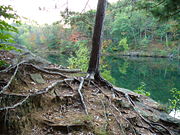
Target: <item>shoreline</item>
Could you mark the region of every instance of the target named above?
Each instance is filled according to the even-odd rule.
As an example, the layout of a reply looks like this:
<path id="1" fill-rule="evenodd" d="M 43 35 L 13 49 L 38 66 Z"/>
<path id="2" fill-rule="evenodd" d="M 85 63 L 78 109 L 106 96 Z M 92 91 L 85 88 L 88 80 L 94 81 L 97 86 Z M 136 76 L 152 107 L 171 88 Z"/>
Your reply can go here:
<path id="1" fill-rule="evenodd" d="M 180 60 L 180 56 L 175 55 L 171 54 L 167 55 L 156 54 L 143 52 L 137 52 L 134 51 L 130 52 L 121 52 L 112 54 L 108 53 L 101 54 L 104 55 L 111 55 L 109 56 L 114 55 L 122 56 L 135 57 L 143 57 L 158 58 L 166 58 Z"/>

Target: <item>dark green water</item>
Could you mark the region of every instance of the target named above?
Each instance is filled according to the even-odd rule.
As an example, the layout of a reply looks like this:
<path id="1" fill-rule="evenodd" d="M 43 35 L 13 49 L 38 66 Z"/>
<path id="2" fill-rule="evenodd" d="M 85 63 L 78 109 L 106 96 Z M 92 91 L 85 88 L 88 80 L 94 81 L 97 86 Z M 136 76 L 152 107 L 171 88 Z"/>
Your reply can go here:
<path id="1" fill-rule="evenodd" d="M 175 88 L 179 89 L 180 91 L 180 62 L 176 60 L 171 60 L 164 58 L 154 58 L 130 57 L 104 56 L 101 63 L 102 71 L 101 69 L 102 74 L 105 74 L 107 80 L 111 81 L 114 85 L 132 90 L 134 90 L 138 88 L 141 84 L 141 82 L 145 82 L 146 86 L 145 90 L 149 92 L 150 92 L 151 96 L 150 97 L 159 102 L 163 104 L 167 104 L 168 103 L 168 99 L 172 97 L 170 93 L 170 89 Z M 68 62 L 67 61 L 68 57 L 66 56 L 54 54 L 49 54 L 51 55 L 48 55 L 47 59 L 53 63 L 60 64 L 63 66 L 68 66 Z"/>
<path id="2" fill-rule="evenodd" d="M 68 57 L 69 56 L 64 55 L 50 54 L 48 55 L 46 56 L 48 57 L 45 57 L 47 60 L 55 64 L 58 64 L 63 66 L 66 67 L 68 66 L 68 61 L 67 63 Z"/>
<path id="3" fill-rule="evenodd" d="M 142 58 L 122 57 L 116 57 L 108 56 L 103 58 L 104 63 L 106 66 L 105 68 L 109 71 L 112 78 L 110 78 L 111 81 L 114 85 L 132 90 L 134 90 L 138 88 L 143 81 L 146 85 L 146 91 L 150 92 L 151 96 L 150 97 L 159 102 L 163 104 L 167 104 L 168 103 L 168 99 L 171 98 L 170 89 L 175 88 L 180 89 L 180 64 L 178 61 L 161 58 Z"/>

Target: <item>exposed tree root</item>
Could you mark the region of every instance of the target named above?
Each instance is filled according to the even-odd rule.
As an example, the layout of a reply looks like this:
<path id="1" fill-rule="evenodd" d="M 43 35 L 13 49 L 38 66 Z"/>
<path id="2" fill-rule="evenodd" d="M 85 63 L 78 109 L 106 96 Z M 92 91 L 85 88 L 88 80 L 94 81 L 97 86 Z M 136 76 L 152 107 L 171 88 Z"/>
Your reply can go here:
<path id="1" fill-rule="evenodd" d="M 0 70 L 0 73 L 7 72 L 11 70 L 12 66 L 10 64 L 6 69 Z"/>
<path id="2" fill-rule="evenodd" d="M 15 105 L 4 106 L 0 108 L 0 111 L 16 109 L 18 107 L 22 106 L 26 101 L 30 101 L 32 99 L 29 97 L 35 97 L 39 95 L 44 95 L 52 93 L 51 90 L 53 90 L 59 104 L 63 104 L 63 102 L 68 102 L 60 106 L 61 109 L 56 111 L 62 115 L 61 121 L 58 119 L 53 121 L 56 117 L 49 119 L 50 116 L 43 118 L 45 122 L 49 121 L 48 125 L 51 127 L 65 128 L 70 127 L 76 127 L 78 124 L 73 123 L 69 125 L 61 123 L 62 119 L 65 118 L 65 114 L 72 111 L 72 118 L 77 112 L 82 115 L 82 107 L 80 110 L 78 103 L 77 103 L 73 109 L 74 101 L 71 100 L 76 99 L 76 102 L 79 102 L 73 95 L 72 93 L 76 93 L 75 95 L 79 95 L 80 99 L 80 104 L 83 106 L 83 109 L 87 117 L 87 120 L 83 120 L 80 125 L 86 125 L 89 121 L 89 115 L 100 115 L 96 118 L 100 120 L 100 116 L 104 118 L 98 126 L 104 128 L 108 133 L 111 129 L 111 125 L 117 125 L 117 130 L 123 135 L 129 134 L 130 133 L 134 135 L 138 134 L 138 128 L 142 129 L 149 133 L 153 133 L 169 135 L 173 135 L 172 131 L 166 127 L 162 124 L 155 122 L 153 122 L 141 115 L 137 108 L 139 107 L 136 103 L 140 97 L 135 94 L 122 91 L 115 87 L 99 75 L 97 77 L 96 74 L 94 80 L 91 75 L 84 77 L 70 77 L 60 72 L 66 73 L 70 73 L 70 70 L 58 70 L 50 68 L 50 69 L 37 66 L 29 63 L 21 62 L 15 66 L 7 69 L 2 72 L 14 71 L 14 72 L 7 84 L 3 87 L 0 93 L 1 98 L 8 96 L 20 97 L 23 99 L 20 101 L 13 104 Z M 9 92 L 8 90 L 13 81 L 16 76 L 18 71 L 21 72 L 22 68 L 19 66 L 28 66 L 41 73 L 47 75 L 52 76 L 60 76 L 63 78 L 60 80 L 54 80 L 48 81 L 48 85 L 42 84 L 47 87 L 37 89 L 36 91 L 30 90 L 24 93 L 19 92 Z M 117 105 L 121 103 L 121 99 L 126 104 L 130 104 L 130 107 L 125 108 L 121 105 Z M 59 91 L 64 88 L 66 90 L 63 92 Z M 49 115 L 56 112 L 50 112 L 52 113 L 46 113 Z M 112 123 L 112 118 L 116 122 Z M 69 128 L 66 132 L 70 133 Z M 95 105 L 94 102 L 100 102 Z M 134 123 L 133 119 L 136 119 Z M 71 70 L 75 73 L 76 71 Z M 89 91 L 85 89 L 90 89 Z M 93 102 L 92 104 L 92 100 L 93 98 Z M 73 111 L 76 110 L 74 113 Z"/>
<path id="3" fill-rule="evenodd" d="M 15 68 L 15 70 L 12 76 L 8 82 L 6 86 L 4 86 L 0 92 L 1 95 L 8 87 L 9 87 L 16 75 L 19 69 L 19 66 L 22 65 L 27 65 L 32 67 L 39 71 L 47 74 L 58 75 L 59 75 L 65 78 L 67 78 L 69 77 L 59 72 L 54 72 L 46 70 L 30 63 L 28 63 L 24 61 L 22 62 L 21 62 L 14 66 L 10 67 L 9 67 L 6 69 L 0 72 L 8 72 L 13 69 Z M 70 70 L 69 71 L 70 73 Z"/>
<path id="4" fill-rule="evenodd" d="M 55 68 L 47 67 L 42 68 L 46 70 L 53 72 L 51 71 L 55 72 L 68 73 L 78 73 L 82 71 L 79 69 L 67 69 Z"/>
<path id="5" fill-rule="evenodd" d="M 0 111 L 6 110 L 13 109 L 21 105 L 25 102 L 27 101 L 27 99 L 31 96 L 26 96 L 23 100 L 17 103 L 12 106 L 7 106 L 3 108 L 0 108 Z"/>
<path id="6" fill-rule="evenodd" d="M 120 111 L 115 105 L 111 103 L 112 108 L 113 108 L 118 112 L 120 117 L 127 122 L 132 129 L 135 135 L 136 135 L 136 131 L 135 133 L 134 128 L 133 126 L 129 120 L 123 117 Z M 114 114 L 113 114 L 117 122 L 121 128 L 122 131 L 125 135 L 125 132 L 124 132 L 122 127 L 119 121 L 118 120 L 116 115 Z M 121 122 L 122 124 L 122 121 Z"/>
<path id="7" fill-rule="evenodd" d="M 38 66 L 34 65 L 30 63 L 26 63 L 24 64 L 32 67 L 41 72 L 48 74 L 55 75 L 59 75 L 66 78 L 69 77 L 59 72 L 50 71 L 46 70 L 48 68 L 44 69 Z"/>
<path id="8" fill-rule="evenodd" d="M 131 104 L 136 113 L 149 125 L 154 129 L 158 130 L 156 126 L 159 126 L 166 130 L 168 134 L 172 135 L 171 131 L 170 131 L 164 126 L 162 124 L 151 122 L 145 118 L 137 111 L 136 112 L 135 106 L 136 106 L 132 99 L 130 98 L 128 94 L 125 94 L 125 96 Z"/>
<path id="9" fill-rule="evenodd" d="M 19 67 L 20 64 L 22 64 L 22 61 L 21 63 L 17 64 L 15 68 L 15 70 L 13 74 L 8 82 L 2 89 L 0 92 L 0 94 L 1 94 L 6 91 L 8 87 L 9 87 L 16 75 L 18 71 Z M 9 69 L 8 68 L 8 70 L 9 70 Z"/>
<path id="10" fill-rule="evenodd" d="M 60 83 L 67 81 L 71 81 L 75 79 L 73 79 L 69 78 L 71 79 L 66 79 L 57 81 L 53 83 L 47 87 L 41 90 L 37 90 L 39 91 L 26 95 L 22 94 L 13 94 L 9 93 L 11 94 L 5 93 L 0 93 L 4 95 L 15 96 L 25 97 L 23 100 L 17 103 L 12 106 L 8 106 L 6 107 L 0 108 L 0 111 L 4 110 L 13 109 L 21 105 L 26 102 L 28 98 L 32 96 L 35 96 L 40 95 L 46 93 L 50 90 L 56 86 Z"/>
<path id="11" fill-rule="evenodd" d="M 87 107 L 86 106 L 83 96 L 81 92 L 82 86 L 83 88 L 84 78 L 82 76 L 80 79 L 80 84 L 78 90 L 78 92 L 80 96 L 81 101 L 85 110 L 86 115 L 88 115 Z"/>
<path id="12" fill-rule="evenodd" d="M 98 74 L 96 77 L 96 78 L 98 81 L 99 82 L 104 85 L 108 87 L 112 90 L 116 92 L 121 92 L 121 94 L 123 94 L 131 104 L 136 113 L 138 114 L 141 119 L 143 119 L 143 121 L 144 121 L 151 127 L 156 130 L 158 130 L 156 126 L 159 126 L 166 130 L 169 135 L 173 135 L 170 130 L 169 130 L 164 126 L 162 124 L 151 122 L 145 118 L 137 111 L 136 110 L 134 107 L 136 106 L 134 102 L 131 98 L 130 95 L 129 95 L 126 93 L 124 93 L 118 90 L 114 87 L 113 86 L 110 82 L 107 81 Z M 113 105 L 114 108 L 119 112 L 120 112 L 117 108 Z M 116 118 L 115 114 L 113 114 L 115 118 Z M 129 122 L 127 123 L 130 123 L 127 119 L 125 120 Z M 117 120 L 116 121 L 119 123 Z M 160 130 L 159 132 L 161 132 Z"/>

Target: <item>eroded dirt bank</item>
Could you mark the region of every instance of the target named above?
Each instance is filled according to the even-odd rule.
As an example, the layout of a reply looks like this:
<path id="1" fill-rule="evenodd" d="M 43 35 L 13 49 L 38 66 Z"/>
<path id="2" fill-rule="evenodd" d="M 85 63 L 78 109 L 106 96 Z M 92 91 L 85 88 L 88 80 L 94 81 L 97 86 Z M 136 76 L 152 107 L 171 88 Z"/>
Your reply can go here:
<path id="1" fill-rule="evenodd" d="M 85 74 L 83 74 L 78 70 L 70 70 L 57 65 L 53 65 L 36 57 L 29 53 L 23 53 L 17 54 L 5 52 L 0 52 L 4 56 L 0 58 L 6 60 L 12 66 L 6 66 L 1 68 L 0 75 L 0 126 L 1 127 L 0 132 L 1 135 L 5 134 L 38 135 L 60 135 L 64 134 L 75 135 L 180 135 L 180 121 L 169 116 L 167 113 L 163 112 L 162 106 L 149 98 L 149 97 L 142 96 L 125 89 L 114 87 L 109 87 L 108 85 L 92 80 L 87 80 L 84 78 Z"/>

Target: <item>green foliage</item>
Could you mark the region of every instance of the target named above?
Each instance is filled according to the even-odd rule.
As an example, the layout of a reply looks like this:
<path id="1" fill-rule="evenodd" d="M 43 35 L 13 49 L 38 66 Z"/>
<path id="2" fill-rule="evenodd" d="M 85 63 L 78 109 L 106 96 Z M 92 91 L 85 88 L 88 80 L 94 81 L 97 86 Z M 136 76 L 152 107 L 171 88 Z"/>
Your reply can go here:
<path id="1" fill-rule="evenodd" d="M 172 54 L 178 55 L 177 48 L 178 44 L 173 43 L 178 42 L 179 36 L 179 26 L 178 19 L 174 20 L 170 19 L 169 21 L 165 22 L 159 22 L 158 19 L 144 9 L 142 7 L 150 7 L 159 0 L 151 1 L 145 1 L 145 0 L 133 2 L 129 0 L 121 0 L 116 3 L 112 4 L 108 4 L 104 29 L 103 53 L 111 53 L 130 50 L 137 51 L 142 50 L 146 51 L 150 53 L 155 48 L 155 44 L 161 44 L 166 48 L 170 48 L 175 52 Z M 47 25 L 41 26 L 23 24 L 25 25 L 16 25 L 20 33 L 11 32 L 11 33 L 3 31 L 3 38 L 8 40 L 13 39 L 12 36 L 15 37 L 15 41 L 20 44 L 24 45 L 33 51 L 38 49 L 42 50 L 42 48 L 48 51 L 58 51 L 58 53 L 69 54 L 74 55 L 78 45 L 74 43 L 73 38 L 78 39 L 74 41 L 86 40 L 90 41 L 91 40 L 95 17 L 95 10 L 91 10 L 83 13 L 73 12 L 66 10 L 60 13 L 63 19 L 61 22 L 66 22 L 64 23 L 71 27 L 65 28 L 60 22 L 56 22 L 51 25 Z M 8 29 L 14 30 L 10 25 Z M 136 4 L 137 6 L 142 6 L 141 8 L 136 8 Z M 161 51 L 156 52 L 161 54 Z M 170 54 L 172 52 L 166 51 Z M 163 55 L 167 53 L 162 52 Z M 167 1 L 165 0 L 165 4 Z M 152 42 L 154 45 L 153 47 Z M 142 3 L 143 1 L 144 5 Z"/>
<path id="2" fill-rule="evenodd" d="M 127 42 L 127 38 L 124 38 L 120 40 L 119 43 L 120 49 L 122 46 L 123 50 L 124 51 L 128 51 L 129 49 Z"/>
<path id="3" fill-rule="evenodd" d="M 114 84 L 115 84 L 115 79 L 112 77 L 111 72 L 110 70 L 103 70 L 105 71 L 101 72 L 101 74 L 103 77 L 104 78 L 110 82 Z"/>
<path id="4" fill-rule="evenodd" d="M 180 90 L 179 90 L 176 88 L 172 88 L 170 91 L 171 94 L 173 98 L 171 99 L 169 99 L 170 104 L 169 107 L 170 110 L 175 110 L 175 111 L 180 109 Z"/>
<path id="5" fill-rule="evenodd" d="M 166 22 L 159 22 L 158 19 L 148 12 L 147 11 L 145 7 L 150 7 L 158 1 L 154 2 L 150 1 L 145 1 L 145 0 L 133 2 L 122 0 L 110 6 L 107 10 L 107 16 L 105 22 L 105 35 L 108 40 L 109 38 L 113 41 L 113 45 L 109 51 L 113 50 L 114 51 L 118 51 L 119 41 L 124 38 L 126 38 L 128 42 L 128 46 L 129 50 L 143 50 L 151 50 L 151 44 L 155 42 L 156 44 L 160 43 L 166 45 L 168 43 L 172 42 L 170 41 L 175 42 L 179 36 L 178 31 L 178 19 L 174 20 L 170 19 Z M 135 7 L 141 5 L 143 7 L 139 8 L 138 9 L 138 10 L 133 10 L 138 8 Z M 164 1 L 165 3 L 168 1 Z M 144 4 L 139 4 L 142 3 Z"/>
<path id="6" fill-rule="evenodd" d="M 11 20 L 16 23 L 18 24 L 20 23 L 17 19 L 20 17 L 12 10 L 14 9 L 10 6 L 0 6 L 0 18 L 1 16 L 0 23 L 0 38 L 1 42 L 12 42 L 13 40 L 12 41 L 12 36 L 9 34 L 5 32 L 17 32 L 17 28 L 12 25 L 11 25 L 5 21 L 7 20 Z"/>
<path id="7" fill-rule="evenodd" d="M 150 93 L 146 91 L 146 84 L 143 82 L 141 82 L 140 86 L 135 90 L 133 91 L 135 92 L 142 95 L 149 96 L 150 96 Z"/>
<path id="8" fill-rule="evenodd" d="M 93 25 L 94 27 L 95 13 L 96 13 L 95 10 L 90 10 L 84 13 L 73 12 L 65 10 L 64 12 L 61 12 L 61 15 L 65 23 L 65 24 L 69 24 L 73 30 L 75 30 L 84 34 L 90 39 L 92 35 Z"/>
<path id="9" fill-rule="evenodd" d="M 117 13 L 116 17 L 115 15 L 115 20 L 116 21 L 112 22 L 111 27 L 112 25 L 112 30 L 111 32 L 116 40 L 120 40 L 118 39 L 122 38 L 126 37 L 131 38 L 132 33 L 131 28 L 131 24 L 129 20 L 128 15 L 125 13 Z"/>
<path id="10" fill-rule="evenodd" d="M 141 46 L 146 47 L 147 47 L 147 44 L 148 46 L 150 42 L 151 41 L 146 38 L 142 39 L 139 43 Z"/>
<path id="11" fill-rule="evenodd" d="M 63 52 L 61 53 L 68 55 L 66 56 L 73 55 L 79 46 L 79 43 L 75 43 L 71 41 L 63 40 L 61 40 L 61 43 L 59 48 L 60 52 Z"/>
<path id="12" fill-rule="evenodd" d="M 87 71 L 88 66 L 89 52 L 88 48 L 87 47 L 87 41 L 80 41 L 76 43 L 78 47 L 78 50 L 75 51 L 75 56 L 71 56 L 68 60 L 68 62 L 70 66 L 70 68 L 78 68 L 82 70 L 83 71 Z"/>
<path id="13" fill-rule="evenodd" d="M 160 50 L 160 53 L 159 54 L 163 56 L 168 56 L 168 52 L 165 50 Z"/>
<path id="14" fill-rule="evenodd" d="M 0 60 L 0 67 L 4 66 L 8 66 L 7 62 L 3 60 Z"/>
<path id="15" fill-rule="evenodd" d="M 17 21 L 18 17 L 13 10 L 11 6 L 4 6 L 0 5 L 0 50 L 7 50 L 5 51 L 14 50 L 18 51 L 20 50 L 15 48 L 15 47 L 8 45 L 2 42 L 9 42 L 13 43 L 14 42 L 13 37 L 12 35 L 7 32 L 17 32 L 17 28 L 13 26 L 6 22 L 6 20 L 11 20 L 16 23 L 20 23 Z M 8 65 L 5 60 L 0 60 L 0 67 L 2 66 L 6 66 Z"/>
<path id="16" fill-rule="evenodd" d="M 118 68 L 120 73 L 125 74 L 127 73 L 127 70 L 129 66 L 129 64 L 126 60 L 124 63 L 123 61 L 123 65 L 122 63 Z"/>
<path id="17" fill-rule="evenodd" d="M 21 50 L 16 48 L 16 47 L 10 45 L 4 44 L 0 44 L 0 50 L 4 50 L 8 51 L 12 50 L 19 51 L 20 53 Z"/>
<path id="18" fill-rule="evenodd" d="M 136 4 L 137 8 L 140 9 L 145 9 L 149 12 L 150 12 L 156 17 L 160 18 L 162 20 L 166 20 L 170 18 L 178 18 L 179 16 L 179 7 L 180 5 L 178 0 L 156 0 L 152 1 L 142 0 L 141 1 L 137 1 Z"/>
<path id="19" fill-rule="evenodd" d="M 6 6 L 0 5 L 0 44 L 1 42 L 0 46 L 0 50 L 17 50 L 16 48 L 3 43 L 4 42 L 9 42 L 14 43 L 13 36 L 7 32 L 16 32 L 16 33 L 18 32 L 17 28 L 7 22 L 6 20 L 10 20 L 17 24 L 20 24 L 20 21 L 18 21 L 19 16 L 16 14 L 11 6 Z"/>

